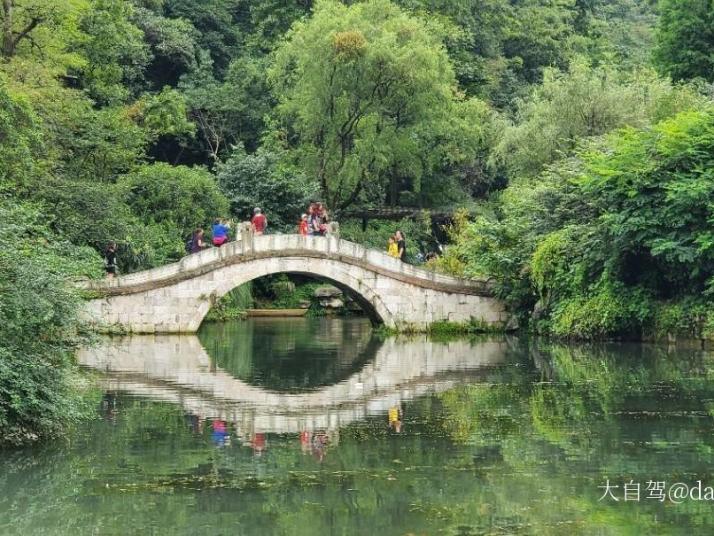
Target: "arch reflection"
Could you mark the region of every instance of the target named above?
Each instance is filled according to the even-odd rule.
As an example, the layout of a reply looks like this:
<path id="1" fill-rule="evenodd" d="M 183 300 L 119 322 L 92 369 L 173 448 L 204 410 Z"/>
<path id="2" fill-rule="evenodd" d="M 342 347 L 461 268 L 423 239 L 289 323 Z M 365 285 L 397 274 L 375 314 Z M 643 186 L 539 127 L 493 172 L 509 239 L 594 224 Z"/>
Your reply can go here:
<path id="1" fill-rule="evenodd" d="M 340 381 L 308 391 L 298 392 L 279 391 L 252 384 L 215 365 L 214 361 L 196 336 L 143 335 L 108 339 L 101 344 L 78 352 L 78 359 L 81 364 L 104 373 L 103 386 L 106 390 L 123 392 L 180 405 L 185 411 L 202 419 L 218 419 L 232 423 L 235 428 L 247 434 L 264 433 L 299 433 L 308 430 L 334 430 L 372 415 L 387 414 L 390 409 L 419 396 L 452 388 L 461 383 L 477 381 L 506 359 L 507 343 L 502 341 L 471 342 L 466 340 L 447 342 L 435 342 L 422 335 L 406 339 L 390 338 L 378 345 L 366 345 L 374 351 L 372 358 L 358 370 Z"/>
<path id="2" fill-rule="evenodd" d="M 243 381 L 271 390 L 286 391 L 306 391 L 337 383 L 346 379 L 358 371 L 377 354 L 382 341 L 375 334 L 369 321 L 364 318 L 336 318 L 332 317 L 314 318 L 254 318 L 241 322 L 215 323 L 203 325 L 199 333 L 199 339 L 215 366 Z"/>

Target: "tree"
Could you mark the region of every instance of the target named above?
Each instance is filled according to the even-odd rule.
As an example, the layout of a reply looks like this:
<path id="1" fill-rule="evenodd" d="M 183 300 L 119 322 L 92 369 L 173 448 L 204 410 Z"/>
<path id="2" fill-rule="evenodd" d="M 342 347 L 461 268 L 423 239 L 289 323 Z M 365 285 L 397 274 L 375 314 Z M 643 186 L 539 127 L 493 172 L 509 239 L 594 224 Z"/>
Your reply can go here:
<path id="1" fill-rule="evenodd" d="M 191 74 L 183 77 L 180 86 L 187 100 L 191 117 L 197 125 L 204 150 L 210 164 L 214 164 L 230 152 L 231 148 L 241 143 L 253 150 L 257 147 L 264 128 L 264 117 L 269 113 L 272 102 L 265 79 L 265 60 L 247 56 L 236 59 L 229 65 L 223 82 L 214 77 L 210 58 L 202 53 L 198 68 Z"/>
<path id="2" fill-rule="evenodd" d="M 41 157 L 45 152 L 39 119 L 26 98 L 16 94 L 8 89 L 4 77 L 0 77 L 0 192 L 17 191 L 29 186 L 41 172 L 43 161 Z"/>
<path id="3" fill-rule="evenodd" d="M 655 312 L 663 301 L 686 305 L 698 315 L 711 309 L 709 296 L 714 290 L 714 239 L 710 227 L 714 194 L 713 172 L 714 112 L 709 105 L 700 110 L 683 112 L 650 128 L 624 128 L 605 137 L 592 140 L 569 158 L 558 161 L 538 176 L 515 180 L 501 194 L 491 216 L 484 211 L 459 239 L 457 249 L 467 274 L 485 274 L 499 279 L 501 296 L 513 304 L 514 309 L 530 312 L 537 300 L 535 327 L 560 335 L 588 338 L 623 335 L 642 335 L 642 330 L 651 328 Z"/>
<path id="4" fill-rule="evenodd" d="M 513 175 L 538 173 L 548 164 L 566 155 L 584 138 L 598 136 L 625 125 L 641 126 L 658 121 L 694 106 L 704 100 L 689 88 L 672 86 L 668 81 L 659 79 L 653 72 L 641 71 L 631 76 L 622 74 L 609 67 L 594 68 L 582 61 L 573 63 L 567 73 L 551 69 L 547 71 L 542 85 L 535 88 L 529 99 L 519 101 L 516 123 L 505 131 L 493 156 L 507 165 Z"/>
<path id="5" fill-rule="evenodd" d="M 318 181 L 323 199 L 333 209 L 342 209 L 358 201 L 383 202 L 395 181 L 411 184 L 418 190 L 420 181 L 440 163 L 429 156 L 430 142 L 444 132 L 460 99 L 457 95 L 454 73 L 443 45 L 422 21 L 407 15 L 387 0 L 371 0 L 349 6 L 333 1 L 324 1 L 317 4 L 312 18 L 295 24 L 278 50 L 268 76 L 279 101 L 276 112 L 284 132 L 284 140 L 302 169 Z"/>
<path id="6" fill-rule="evenodd" d="M 288 230 L 293 233 L 301 213 L 305 212 L 307 206 L 317 195 L 317 184 L 307 179 L 301 171 L 283 163 L 284 157 L 265 148 L 260 148 L 253 154 L 247 154 L 241 146 L 234 151 L 226 162 L 218 166 L 217 177 L 220 187 L 230 201 L 232 214 L 239 218 L 246 219 L 251 215 L 254 207 L 261 207 L 271 222 L 271 227 Z"/>
<path id="7" fill-rule="evenodd" d="M 204 169 L 181 166 L 172 166 L 162 163 L 143 166 L 132 173 L 120 178 L 117 184 L 122 191 L 127 204 L 142 222 L 169 223 L 177 228 L 181 234 L 188 234 L 197 227 L 205 226 L 215 218 L 226 214 L 228 206 L 225 196 L 219 191 L 215 178 Z"/>
<path id="8" fill-rule="evenodd" d="M 152 58 L 146 68 L 145 75 L 155 89 L 160 89 L 168 85 L 175 86 L 182 75 L 192 70 L 196 65 L 197 48 L 196 43 L 199 33 L 188 20 L 165 17 L 149 9 L 138 7 L 133 12 L 131 21 L 144 32 L 144 39 L 149 46 Z"/>
<path id="9" fill-rule="evenodd" d="M 86 38 L 76 43 L 76 47 L 86 59 L 86 64 L 79 69 L 81 83 L 95 102 L 100 105 L 117 104 L 123 103 L 136 96 L 144 86 L 144 70 L 151 58 L 148 46 L 144 41 L 144 33 L 131 21 L 134 10 L 131 3 L 120 0 L 92 0 L 91 8 L 80 21 L 80 29 L 86 34 Z"/>
<path id="10" fill-rule="evenodd" d="M 0 292 L 3 297 L 0 309 L 0 446 L 17 445 L 62 435 L 70 425 L 93 412 L 93 404 L 87 404 L 77 386 L 77 372 L 72 360 L 72 354 L 82 340 L 77 332 L 82 325 L 79 315 L 81 304 L 79 293 L 66 284 L 68 278 L 80 275 L 96 275 L 102 262 L 90 248 L 77 248 L 50 232 L 40 211 L 26 204 L 10 203 L 0 199 Z"/>
<path id="11" fill-rule="evenodd" d="M 163 7 L 165 16 L 175 19 L 183 19 L 190 22 L 198 32 L 196 42 L 197 48 L 210 55 L 213 74 L 220 79 L 223 75 L 231 60 L 236 57 L 241 43 L 240 26 L 240 5 L 243 0 L 204 0 L 198 3 L 193 0 L 164 0 Z"/>
<path id="12" fill-rule="evenodd" d="M 34 37 L 35 31 L 42 26 L 53 26 L 61 17 L 66 8 L 37 0 L 2 0 L 2 55 L 8 59 L 14 56 L 20 43 L 27 40 L 32 46 L 39 46 Z"/>
<path id="13" fill-rule="evenodd" d="M 661 0 L 660 5 L 660 14 L 656 37 L 655 61 L 661 71 L 676 80 L 685 80 L 699 77 L 714 82 L 714 2 L 710 0 Z"/>

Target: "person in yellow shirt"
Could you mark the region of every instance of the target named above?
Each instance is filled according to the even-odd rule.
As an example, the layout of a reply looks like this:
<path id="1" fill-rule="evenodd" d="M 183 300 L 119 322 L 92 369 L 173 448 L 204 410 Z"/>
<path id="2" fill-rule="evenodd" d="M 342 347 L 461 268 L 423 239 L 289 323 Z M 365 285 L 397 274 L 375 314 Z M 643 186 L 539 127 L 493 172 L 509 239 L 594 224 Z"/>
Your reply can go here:
<path id="1" fill-rule="evenodd" d="M 388 246 L 387 251 L 388 255 L 398 259 L 399 256 L 398 247 L 396 242 L 394 238 L 390 236 L 388 240 Z"/>

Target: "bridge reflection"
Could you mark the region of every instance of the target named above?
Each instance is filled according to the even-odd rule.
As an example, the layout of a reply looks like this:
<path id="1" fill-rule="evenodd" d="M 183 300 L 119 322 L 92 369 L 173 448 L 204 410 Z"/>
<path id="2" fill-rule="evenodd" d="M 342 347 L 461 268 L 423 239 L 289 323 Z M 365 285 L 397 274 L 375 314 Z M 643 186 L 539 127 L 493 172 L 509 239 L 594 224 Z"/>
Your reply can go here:
<path id="1" fill-rule="evenodd" d="M 314 430 L 333 430 L 372 415 L 383 414 L 400 403 L 428 393 L 441 392 L 464 382 L 478 381 L 484 378 L 491 368 L 506 361 L 507 345 L 502 341 L 469 342 L 464 340 L 445 343 L 431 341 L 422 336 L 407 339 L 391 338 L 373 347 L 375 356 L 358 371 L 342 381 L 307 392 L 280 392 L 246 382 L 215 366 L 197 336 L 164 335 L 160 336 L 134 336 L 108 339 L 97 346 L 81 350 L 77 356 L 80 364 L 105 373 L 102 382 L 105 389 L 178 404 L 187 412 L 202 418 L 213 418 L 231 422 L 242 436 L 257 433 L 292 433 Z"/>

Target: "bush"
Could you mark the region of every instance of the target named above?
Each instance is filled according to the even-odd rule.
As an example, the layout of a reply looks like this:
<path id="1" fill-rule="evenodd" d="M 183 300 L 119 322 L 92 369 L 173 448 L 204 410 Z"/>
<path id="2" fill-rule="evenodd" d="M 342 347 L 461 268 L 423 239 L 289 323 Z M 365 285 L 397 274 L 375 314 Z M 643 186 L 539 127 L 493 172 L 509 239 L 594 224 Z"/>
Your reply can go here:
<path id="1" fill-rule="evenodd" d="M 665 307 L 658 321 L 653 315 L 658 303 L 685 303 L 691 295 L 710 296 L 714 291 L 714 238 L 711 231 L 714 190 L 714 109 L 706 107 L 698 111 L 685 112 L 645 130 L 625 129 L 583 146 L 571 157 L 554 164 L 538 177 L 514 181 L 476 220 L 457 236 L 457 252 L 467 275 L 493 275 L 499 280 L 498 295 L 523 317 L 534 313 L 538 328 L 562 336 L 590 338 L 634 335 L 648 329 L 659 333 L 666 326 L 693 334 L 692 319 Z M 685 325 L 667 318 L 679 318 Z"/>
<path id="2" fill-rule="evenodd" d="M 651 320 L 652 308 L 649 296 L 640 289 L 630 289 L 620 286 L 604 286 L 592 294 L 575 296 L 561 301 L 553 308 L 551 329 L 553 334 L 560 337 L 590 339 L 640 337 L 643 327 Z"/>
<path id="3" fill-rule="evenodd" d="M 317 185 L 306 178 L 304 174 L 284 163 L 278 154 L 265 149 L 260 149 L 254 154 L 247 154 L 243 148 L 239 146 L 232 154 L 228 161 L 218 167 L 218 182 L 230 201 L 230 210 L 234 216 L 243 220 L 251 219 L 254 207 L 260 207 L 268 219 L 270 228 L 285 232 L 295 232 L 302 213 L 306 212 L 310 202 L 317 197 Z"/>
<path id="4" fill-rule="evenodd" d="M 10 206 L 0 203 L 0 330 L 0 445 L 14 445 L 62 435 L 70 425 L 87 416 L 93 409 L 76 385 L 79 377 L 72 359 L 73 352 L 82 340 L 81 331 L 82 325 L 78 315 L 81 304 L 79 293 L 66 283 L 68 278 L 84 275 L 96 275 L 100 261 L 90 248 L 77 248 L 57 239 L 43 225 L 39 212 L 25 206 Z"/>
<path id="5" fill-rule="evenodd" d="M 120 178 L 118 182 L 126 202 L 141 222 L 165 223 L 175 226 L 181 235 L 190 234 L 193 229 L 210 225 L 215 218 L 226 216 L 228 211 L 228 201 L 219 189 L 215 179 L 209 172 L 201 168 L 191 168 L 184 166 L 173 166 L 163 163 L 142 166 L 136 171 Z"/>

